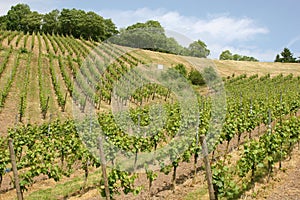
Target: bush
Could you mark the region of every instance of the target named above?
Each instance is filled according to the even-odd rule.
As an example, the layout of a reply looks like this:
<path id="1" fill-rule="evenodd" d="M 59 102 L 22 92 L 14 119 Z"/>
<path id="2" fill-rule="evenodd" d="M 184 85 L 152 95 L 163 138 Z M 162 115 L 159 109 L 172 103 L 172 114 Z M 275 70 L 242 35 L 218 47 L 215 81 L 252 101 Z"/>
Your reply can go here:
<path id="1" fill-rule="evenodd" d="M 178 64 L 175 66 L 175 70 L 176 70 L 185 77 L 187 77 L 187 71 L 184 65 L 182 64 Z"/>
<path id="2" fill-rule="evenodd" d="M 191 70 L 189 74 L 188 78 L 194 86 L 195 85 L 204 85 L 205 83 L 205 82 L 200 72 L 196 70 Z"/>

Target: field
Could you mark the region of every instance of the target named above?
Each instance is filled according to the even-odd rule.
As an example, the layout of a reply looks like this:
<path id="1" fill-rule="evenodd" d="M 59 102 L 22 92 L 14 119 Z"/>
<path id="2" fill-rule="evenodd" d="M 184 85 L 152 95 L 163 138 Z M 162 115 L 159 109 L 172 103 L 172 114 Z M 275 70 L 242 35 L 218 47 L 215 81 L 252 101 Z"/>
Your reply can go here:
<path id="1" fill-rule="evenodd" d="M 100 162 L 98 158 L 98 139 L 99 123 L 105 137 L 104 146 L 105 158 L 109 164 L 107 170 L 111 195 L 114 199 L 209 199 L 199 139 L 199 135 L 207 135 L 215 190 L 219 197 L 224 199 L 279 198 L 280 192 L 284 190 L 279 179 L 290 183 L 286 198 L 296 198 L 299 188 L 289 191 L 300 180 L 288 178 L 294 173 L 299 174 L 296 167 L 299 162 L 300 121 L 298 117 L 300 105 L 300 68 L 299 64 L 229 61 L 212 60 L 161 53 L 78 39 L 68 36 L 37 34 L 32 35 L 8 31 L 0 31 L 0 176 L 0 199 L 16 199 L 7 142 L 8 137 L 13 139 L 21 187 L 25 199 L 100 199 L 99 191 L 104 192 Z M 185 90 L 184 82 L 169 74 L 168 70 L 179 64 L 183 64 L 188 71 L 195 69 L 201 71 L 207 69 L 206 86 L 193 86 L 192 94 Z M 135 69 L 141 66 L 155 67 L 163 65 L 169 85 L 150 84 Z M 110 109 L 129 107 L 130 125 L 124 118 L 116 119 Z M 163 108 L 164 120 L 162 126 L 159 118 Z M 177 133 L 183 133 L 189 137 L 185 138 Z M 163 147 L 170 142 L 169 150 Z M 148 152 L 158 152 L 149 157 Z M 96 117 L 96 121 L 92 121 L 91 114 Z M 123 150 L 118 152 L 114 147 Z M 205 67 L 213 67 L 216 71 Z"/>

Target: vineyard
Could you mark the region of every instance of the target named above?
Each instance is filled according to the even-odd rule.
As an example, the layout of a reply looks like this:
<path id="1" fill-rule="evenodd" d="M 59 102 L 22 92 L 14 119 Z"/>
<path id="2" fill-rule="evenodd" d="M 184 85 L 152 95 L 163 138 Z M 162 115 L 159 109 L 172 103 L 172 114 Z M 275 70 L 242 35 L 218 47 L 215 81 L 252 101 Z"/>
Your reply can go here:
<path id="1" fill-rule="evenodd" d="M 128 48 L 107 43 L 102 43 L 60 35 L 39 33 L 27 34 L 10 31 L 0 31 L 0 172 L 0 199 L 16 199 L 15 195 L 11 159 L 8 145 L 10 137 L 13 141 L 15 157 L 20 181 L 20 188 L 24 199 L 66 199 L 79 198 L 93 191 L 97 191 L 93 198 L 107 195 L 104 185 L 108 184 L 110 199 L 175 199 L 172 195 L 188 180 L 193 180 L 191 184 L 199 185 L 200 180 L 205 180 L 204 166 L 200 136 L 206 135 L 212 171 L 212 178 L 215 195 L 220 198 L 229 199 L 243 198 L 246 193 L 254 188 L 256 182 L 263 181 L 269 182 L 277 171 L 284 168 L 283 161 L 292 158 L 293 150 L 299 148 L 300 138 L 300 120 L 298 116 L 300 105 L 300 70 L 297 64 L 277 64 L 224 61 L 205 61 L 198 59 Z M 192 87 L 195 101 L 181 91 L 185 84 L 172 69 L 178 64 L 183 64 L 189 71 L 206 62 L 215 66 L 222 79 L 212 80 L 208 87 Z M 151 63 L 160 64 L 168 69 L 163 76 L 164 80 L 173 79 L 165 85 L 148 82 L 136 68 Z M 125 116 L 112 113 L 111 108 L 115 102 L 130 107 Z M 107 183 L 103 177 L 103 162 L 98 158 L 99 148 L 103 151 L 107 166 Z M 208 198 L 207 182 L 201 181 L 202 197 Z M 38 185 L 52 180 L 51 187 L 36 189 Z M 208 68 L 206 81 L 215 76 L 216 72 Z M 104 141 L 98 141 L 100 131 Z M 179 93 L 186 98 L 177 99 Z M 58 189 L 65 185 L 70 188 Z M 165 190 L 175 192 L 166 194 Z M 142 156 L 152 152 L 151 156 Z M 128 124 L 128 117 L 133 124 Z"/>

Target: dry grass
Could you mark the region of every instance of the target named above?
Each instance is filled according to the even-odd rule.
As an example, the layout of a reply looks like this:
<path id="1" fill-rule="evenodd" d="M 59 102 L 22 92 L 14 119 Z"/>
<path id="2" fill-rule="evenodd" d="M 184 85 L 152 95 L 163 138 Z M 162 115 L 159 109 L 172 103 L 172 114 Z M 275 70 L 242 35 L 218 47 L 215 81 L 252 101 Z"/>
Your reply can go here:
<path id="1" fill-rule="evenodd" d="M 300 75 L 300 64 L 296 63 L 286 63 L 264 62 L 255 62 L 243 61 L 221 60 L 215 60 L 199 58 L 183 56 L 181 56 L 170 54 L 149 51 L 147 50 L 139 50 L 131 53 L 146 62 L 149 62 L 161 64 L 168 66 L 173 66 L 179 63 L 183 64 L 189 69 L 192 67 L 201 70 L 202 67 L 206 67 L 210 66 L 215 67 L 221 76 L 224 77 L 230 76 L 233 74 L 238 75 L 245 74 L 250 75 L 257 74 L 260 76 L 270 73 L 271 76 L 275 76 L 281 73 L 284 75 L 287 75 L 291 73 L 296 76 Z"/>

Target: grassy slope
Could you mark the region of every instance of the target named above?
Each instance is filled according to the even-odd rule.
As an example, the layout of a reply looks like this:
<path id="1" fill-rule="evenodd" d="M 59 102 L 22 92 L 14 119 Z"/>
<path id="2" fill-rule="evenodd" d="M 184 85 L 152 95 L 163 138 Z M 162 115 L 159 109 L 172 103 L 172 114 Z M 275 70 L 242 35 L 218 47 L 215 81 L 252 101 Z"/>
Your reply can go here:
<path id="1" fill-rule="evenodd" d="M 211 66 L 216 67 L 219 73 L 222 77 L 232 76 L 233 72 L 236 75 L 246 74 L 248 75 L 257 74 L 260 76 L 270 73 L 271 76 L 277 75 L 281 73 L 284 75 L 287 75 L 291 73 L 297 76 L 300 75 L 300 63 L 285 63 L 263 62 L 236 61 L 226 60 L 216 60 L 196 58 L 192 57 L 180 56 L 162 53 L 147 51 L 149 50 L 140 50 L 133 53 L 135 55 L 147 61 L 157 62 L 157 63 L 171 66 L 181 62 L 189 68 L 191 67 L 197 68 L 200 70 L 202 69 L 197 67 L 202 67 Z"/>

